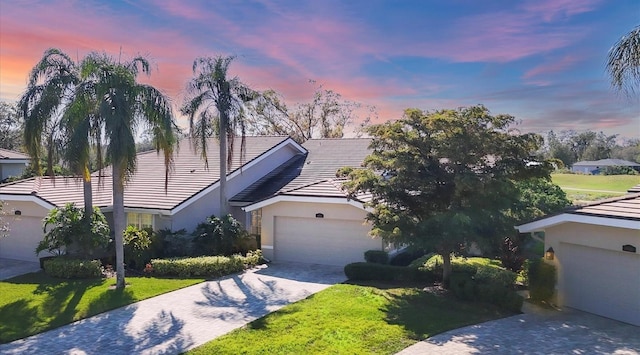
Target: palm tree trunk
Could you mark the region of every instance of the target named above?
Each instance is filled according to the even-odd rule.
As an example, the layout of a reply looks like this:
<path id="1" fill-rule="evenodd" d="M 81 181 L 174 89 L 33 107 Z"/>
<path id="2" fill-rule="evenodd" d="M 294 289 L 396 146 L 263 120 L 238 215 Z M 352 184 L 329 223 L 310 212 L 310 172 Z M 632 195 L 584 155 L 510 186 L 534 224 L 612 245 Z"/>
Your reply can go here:
<path id="1" fill-rule="evenodd" d="M 451 261 L 451 253 L 446 252 L 441 254 L 443 258 L 443 286 L 448 289 L 450 284 L 450 278 L 452 270 Z"/>
<path id="2" fill-rule="evenodd" d="M 226 197 L 227 181 L 227 135 L 226 133 L 227 119 L 226 115 L 221 113 L 220 116 L 219 138 L 220 148 L 219 152 L 220 166 L 220 217 L 227 215 L 229 213 L 227 195 Z"/>
<path id="3" fill-rule="evenodd" d="M 87 227 L 91 227 L 92 215 L 93 211 L 92 194 L 92 185 L 91 176 L 86 171 L 83 180 L 84 207 L 84 220 Z"/>
<path id="4" fill-rule="evenodd" d="M 123 238 L 123 234 L 126 222 L 124 208 L 124 177 L 121 167 L 115 162 L 112 164 L 113 168 L 113 216 L 114 234 L 116 257 L 116 288 L 121 289 L 125 287 L 124 253 Z"/>

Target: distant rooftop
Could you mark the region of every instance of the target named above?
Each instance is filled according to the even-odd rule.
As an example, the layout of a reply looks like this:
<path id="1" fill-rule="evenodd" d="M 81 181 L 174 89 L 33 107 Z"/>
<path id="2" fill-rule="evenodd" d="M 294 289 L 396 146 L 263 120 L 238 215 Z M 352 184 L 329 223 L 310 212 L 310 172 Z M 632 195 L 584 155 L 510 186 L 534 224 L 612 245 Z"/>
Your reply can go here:
<path id="1" fill-rule="evenodd" d="M 620 159 L 601 159 L 603 160 L 591 161 L 583 161 L 574 163 L 573 166 L 596 166 L 600 167 L 611 166 L 625 166 L 640 167 L 640 164 L 633 162 Z"/>
<path id="2" fill-rule="evenodd" d="M 0 147 L 0 159 L 24 160 L 30 160 L 29 156 L 22 153 L 10 150 L 2 149 Z"/>
<path id="3" fill-rule="evenodd" d="M 586 205 L 570 208 L 563 213 L 582 215 L 623 219 L 627 219 L 640 221 L 640 193 L 634 193 L 600 201 Z"/>

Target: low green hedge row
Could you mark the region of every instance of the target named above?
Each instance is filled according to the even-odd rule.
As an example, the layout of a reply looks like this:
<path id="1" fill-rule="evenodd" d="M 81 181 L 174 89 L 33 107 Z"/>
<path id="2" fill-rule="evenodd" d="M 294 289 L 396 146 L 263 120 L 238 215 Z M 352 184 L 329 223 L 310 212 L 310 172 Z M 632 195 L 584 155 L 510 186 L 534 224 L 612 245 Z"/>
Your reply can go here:
<path id="1" fill-rule="evenodd" d="M 347 264 L 344 269 L 345 274 L 349 280 L 356 281 L 418 281 L 433 282 L 435 278 L 432 272 L 423 268 L 412 268 L 374 263 L 360 262 Z"/>
<path id="2" fill-rule="evenodd" d="M 152 273 L 158 276 L 166 276 L 189 277 L 195 276 L 218 277 L 241 271 L 248 267 L 256 266 L 262 259 L 262 254 L 260 250 L 248 252 L 246 256 L 236 255 L 228 256 L 209 256 L 185 258 L 159 259 L 151 259 Z"/>
<path id="3" fill-rule="evenodd" d="M 57 257 L 51 259 L 45 260 L 43 264 L 45 273 L 51 276 L 55 277 L 68 279 L 83 278 L 94 278 L 102 276 L 102 268 L 100 260 L 87 260 L 73 259 L 62 257 Z"/>
<path id="4" fill-rule="evenodd" d="M 387 264 L 389 263 L 389 257 L 387 252 L 382 250 L 369 250 L 364 253 L 364 255 L 365 261 L 370 263 Z"/>

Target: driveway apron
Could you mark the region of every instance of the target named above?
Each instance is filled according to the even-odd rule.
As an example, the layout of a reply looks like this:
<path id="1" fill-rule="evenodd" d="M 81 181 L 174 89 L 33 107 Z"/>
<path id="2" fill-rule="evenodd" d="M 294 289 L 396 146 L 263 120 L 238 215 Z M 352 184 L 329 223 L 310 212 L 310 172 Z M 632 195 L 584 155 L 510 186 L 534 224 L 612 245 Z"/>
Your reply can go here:
<path id="1" fill-rule="evenodd" d="M 35 262 L 31 262 L 4 258 L 0 258 L 0 280 L 3 280 L 15 277 L 23 274 L 40 271 L 39 263 Z"/>
<path id="2" fill-rule="evenodd" d="M 168 293 L 86 319 L 43 333 L 0 346 L 0 354 L 175 354 L 194 348 L 293 302 L 303 299 L 334 284 L 345 281 L 343 270 L 338 267 L 290 263 L 275 263 L 217 280 L 206 282 Z"/>
<path id="3" fill-rule="evenodd" d="M 558 311 L 543 310 L 525 303 L 524 314 L 461 328 L 436 335 L 424 341 L 415 344 L 401 351 L 398 355 L 439 354 L 455 355 L 470 354 L 595 354 L 640 355 L 640 327 L 627 324 L 568 308 Z"/>

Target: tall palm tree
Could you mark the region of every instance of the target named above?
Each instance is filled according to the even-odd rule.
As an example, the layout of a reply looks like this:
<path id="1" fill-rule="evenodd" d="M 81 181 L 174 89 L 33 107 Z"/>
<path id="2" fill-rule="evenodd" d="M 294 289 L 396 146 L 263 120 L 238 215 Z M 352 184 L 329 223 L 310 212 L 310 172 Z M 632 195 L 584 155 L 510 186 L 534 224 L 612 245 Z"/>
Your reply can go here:
<path id="1" fill-rule="evenodd" d="M 609 52 L 606 68 L 611 78 L 613 88 L 631 95 L 640 87 L 640 24 L 624 36 L 614 45 Z"/>
<path id="2" fill-rule="evenodd" d="M 246 130 L 245 121 L 245 103 L 256 98 L 258 93 L 243 84 L 237 77 L 227 78 L 228 67 L 235 57 L 227 57 L 219 56 L 214 58 L 208 57 L 198 58 L 194 61 L 192 70 L 194 76 L 189 82 L 187 88 L 188 94 L 181 109 L 182 113 L 189 117 L 191 141 L 195 150 L 199 152 L 205 163 L 205 167 L 208 168 L 207 151 L 207 138 L 213 135 L 219 137 L 220 151 L 219 157 L 220 163 L 220 216 L 229 214 L 228 198 L 226 194 L 227 174 L 227 166 L 232 164 L 234 141 L 237 132 L 241 137 L 241 145 L 240 154 L 244 155 Z"/>
<path id="3" fill-rule="evenodd" d="M 173 158 L 174 147 L 176 142 L 175 133 L 176 128 L 169 99 L 153 86 L 137 83 L 138 73 L 150 74 L 149 62 L 144 57 L 137 57 L 129 62 L 121 63 L 104 54 L 91 53 L 82 61 L 81 72 L 87 76 L 88 88 L 86 97 L 93 97 L 97 99 L 96 116 L 100 118 L 97 124 L 102 135 L 101 139 L 106 148 L 106 156 L 111 162 L 113 185 L 113 219 L 116 256 L 116 289 L 125 287 L 124 265 L 123 232 L 126 226 L 124 207 L 124 186 L 129 177 L 135 172 L 136 158 L 135 135 L 138 127 L 144 125 L 152 133 L 155 149 L 163 151 L 165 166 L 165 188 L 167 187 L 168 175 Z M 91 123 L 86 121 L 82 129 L 90 130 Z"/>
<path id="4" fill-rule="evenodd" d="M 46 173 L 50 176 L 54 175 L 53 169 L 54 161 L 58 156 L 75 150 L 75 157 L 68 156 L 66 160 L 75 174 L 83 177 L 83 185 L 85 216 L 85 221 L 89 226 L 93 214 L 89 149 L 88 145 L 69 148 L 65 145 L 70 131 L 63 125 L 63 121 L 83 119 L 75 116 L 84 114 L 79 110 L 82 103 L 76 100 L 76 89 L 83 86 L 82 77 L 78 65 L 66 54 L 58 49 L 52 48 L 45 51 L 42 58 L 34 67 L 29 76 L 27 89 L 19 101 L 19 107 L 24 119 L 24 142 L 27 152 L 31 158 L 33 167 L 37 175 L 42 175 L 42 168 L 40 164 L 43 146 L 45 147 L 47 164 Z M 90 108 L 85 106 L 84 111 Z"/>

